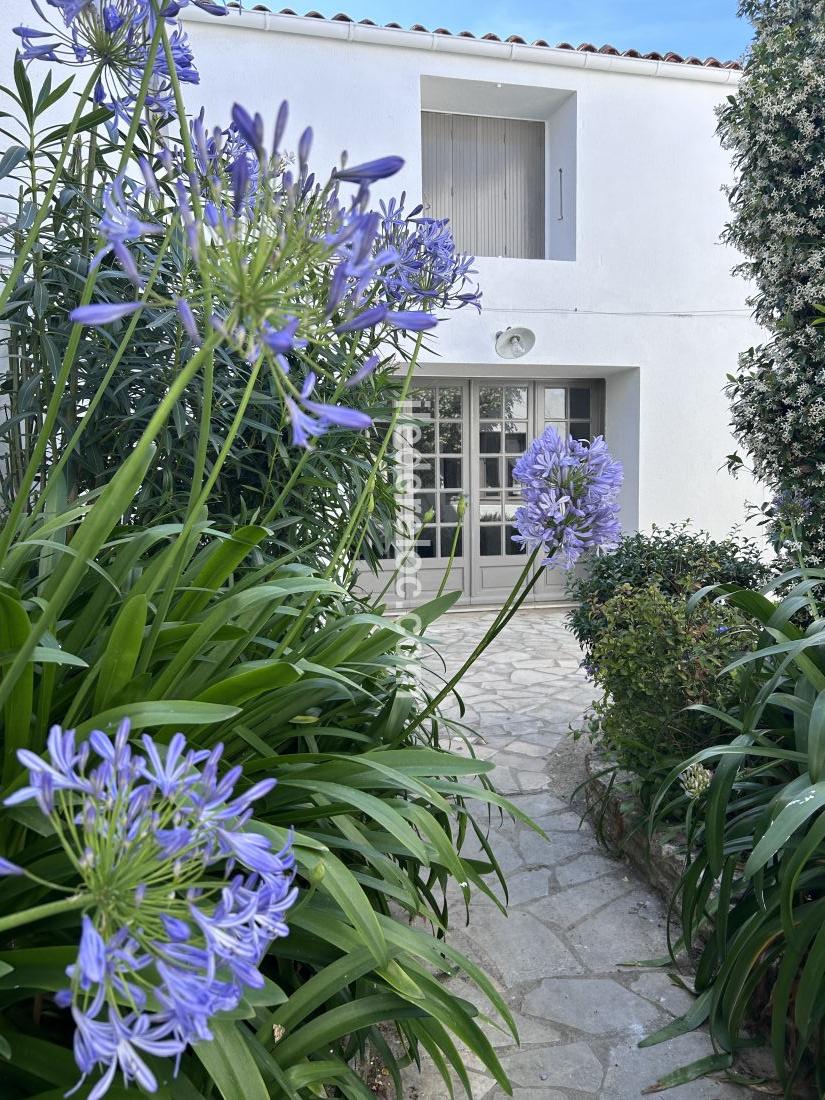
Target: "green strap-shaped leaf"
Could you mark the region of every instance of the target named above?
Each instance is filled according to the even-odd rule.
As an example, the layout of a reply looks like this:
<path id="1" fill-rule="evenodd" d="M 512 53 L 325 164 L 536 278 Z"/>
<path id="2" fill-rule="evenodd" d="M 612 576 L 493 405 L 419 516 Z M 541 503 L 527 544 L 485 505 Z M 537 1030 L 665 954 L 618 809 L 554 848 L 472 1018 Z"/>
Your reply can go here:
<path id="1" fill-rule="evenodd" d="M 96 712 L 111 706 L 121 692 L 132 679 L 141 647 L 148 614 L 148 601 L 145 595 L 137 593 L 129 597 L 123 605 L 114 622 L 100 664 L 93 706 Z"/>
<path id="2" fill-rule="evenodd" d="M 206 607 L 213 593 L 221 587 L 238 566 L 270 533 L 266 528 L 254 524 L 236 529 L 230 537 L 214 542 L 208 550 L 205 563 L 198 573 L 191 579 L 191 589 L 183 594 L 173 607 L 169 619 L 182 621 L 190 618 Z"/>
<path id="3" fill-rule="evenodd" d="M 819 692 L 812 706 L 808 730 L 807 745 L 809 761 L 807 766 L 812 782 L 817 783 L 825 776 L 825 690 Z"/>
<path id="4" fill-rule="evenodd" d="M 713 1072 L 727 1069 L 733 1064 L 733 1056 L 729 1054 L 716 1054 L 697 1060 L 662 1077 L 653 1085 L 643 1090 L 641 1095 L 649 1095 L 667 1090 L 676 1086 L 690 1082 Z"/>
<path id="5" fill-rule="evenodd" d="M 12 690 L 3 707 L 4 731 L 3 765 L 2 770 L 3 785 L 7 786 L 21 767 L 17 760 L 17 750 L 28 746 L 33 706 L 34 674 L 33 664 L 29 663 Z M 32 626 L 20 598 L 9 590 L 0 592 L 0 650 L 15 652 L 29 635 Z"/>
<path id="6" fill-rule="evenodd" d="M 228 676 L 214 684 L 198 695 L 199 700 L 207 702 L 241 706 L 260 695 L 294 682 L 300 678 L 300 671 L 293 665 L 286 662 L 270 661 L 255 662 L 254 667 L 247 667 Z"/>
<path id="7" fill-rule="evenodd" d="M 240 712 L 238 708 L 197 701 L 168 699 L 154 702 L 140 702 L 117 707 L 95 714 L 87 721 L 77 726 L 77 735 L 80 740 L 94 729 L 110 730 L 124 719 L 130 718 L 134 730 L 150 727 L 203 725 L 227 721 L 237 716 Z"/>
<path id="8" fill-rule="evenodd" d="M 213 1020 L 210 1025 L 214 1040 L 207 1043 L 199 1043 L 194 1046 L 195 1053 L 225 1100 L 270 1100 L 270 1094 L 252 1055 L 239 1029 L 241 1025 L 225 1020 Z"/>
<path id="9" fill-rule="evenodd" d="M 745 868 L 745 875 L 751 877 L 775 855 L 795 832 L 804 826 L 808 820 L 825 806 L 825 782 L 819 782 L 805 787 L 781 810 L 765 832 L 748 858 Z"/>
<path id="10" fill-rule="evenodd" d="M 310 772 L 293 780 L 282 777 L 279 784 L 282 790 L 296 786 L 309 795 L 315 794 L 353 807 L 377 822 L 401 843 L 414 858 L 425 866 L 429 866 L 429 855 L 424 845 L 400 814 L 389 805 L 386 801 L 371 794 L 339 783 L 316 781 Z"/>
<path id="11" fill-rule="evenodd" d="M 388 1020 L 394 1020 L 427 1015 L 426 1011 L 410 1004 L 394 993 L 383 991 L 333 1008 L 315 1018 L 281 1041 L 275 1048 L 275 1055 L 283 1067 L 295 1064 L 315 1051 L 321 1050 L 338 1040 L 364 1028 Z M 245 1094 L 239 1093 L 226 1100 L 235 1100 Z"/>

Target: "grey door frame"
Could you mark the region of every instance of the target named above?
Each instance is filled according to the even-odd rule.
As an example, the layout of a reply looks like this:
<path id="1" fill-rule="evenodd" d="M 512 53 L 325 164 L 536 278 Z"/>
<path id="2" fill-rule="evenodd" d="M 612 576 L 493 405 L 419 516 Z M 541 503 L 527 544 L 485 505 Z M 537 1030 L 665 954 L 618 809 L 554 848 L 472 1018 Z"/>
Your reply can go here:
<path id="1" fill-rule="evenodd" d="M 463 580 L 463 595 L 459 603 L 464 606 L 488 606 L 497 604 L 509 591 L 508 586 L 485 591 L 481 576 L 484 562 L 480 553 L 480 500 L 479 391 L 482 386 L 503 387 L 528 387 L 528 446 L 544 429 L 544 389 L 586 387 L 591 391 L 591 435 L 603 434 L 605 418 L 605 384 L 602 378 L 568 376 L 554 377 L 528 369 L 515 377 L 508 377 L 501 372 L 457 375 L 446 372 L 440 364 L 432 373 L 424 368 L 416 375 L 414 387 L 457 387 L 462 390 L 464 409 L 463 421 L 464 425 L 461 456 L 464 470 L 463 479 L 468 500 L 462 534 L 462 554 L 456 558 L 447 589 L 454 590 L 456 580 Z M 547 570 L 528 598 L 529 604 L 557 602 L 564 598 L 564 577 L 560 570 Z M 446 560 L 439 555 L 421 560 L 422 591 L 412 606 L 435 594 Z M 486 560 L 492 567 L 513 565 L 515 578 L 524 566 L 524 555 L 502 555 L 489 556 Z M 363 587 L 369 591 L 377 582 L 376 592 L 384 586 L 380 575 L 374 579 L 362 574 Z M 443 491 L 439 483 L 439 459 L 435 458 L 435 493 L 438 506 Z M 398 564 L 391 558 L 383 563 L 385 578 Z M 506 458 L 502 470 L 506 484 Z"/>

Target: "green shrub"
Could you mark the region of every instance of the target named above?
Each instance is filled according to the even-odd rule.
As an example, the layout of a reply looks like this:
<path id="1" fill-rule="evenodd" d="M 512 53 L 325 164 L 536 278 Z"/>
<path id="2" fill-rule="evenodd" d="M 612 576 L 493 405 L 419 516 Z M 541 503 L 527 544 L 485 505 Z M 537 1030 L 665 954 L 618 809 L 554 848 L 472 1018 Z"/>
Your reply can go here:
<path id="1" fill-rule="evenodd" d="M 641 776 L 643 783 L 662 773 L 663 768 L 719 738 L 719 724 L 710 714 L 684 709 L 697 704 L 719 709 L 734 703 L 737 684 L 730 678 L 719 680 L 719 673 L 735 655 L 752 645 L 755 635 L 729 609 L 705 602 L 691 612 L 685 599 L 673 599 L 653 584 L 638 590 L 624 584 L 601 608 L 603 622 L 592 651 L 595 681 L 605 694 L 595 704 L 590 736 L 614 756 L 619 767 Z"/>
<path id="2" fill-rule="evenodd" d="M 661 528 L 653 526 L 651 534 L 639 532 L 624 537 L 615 551 L 590 558 L 583 575 L 569 577 L 568 595 L 577 605 L 568 617 L 569 625 L 584 651 L 586 667 L 592 671 L 592 655 L 594 646 L 605 625 L 604 606 L 623 585 L 635 591 L 654 585 L 666 595 L 680 598 L 708 584 L 731 583 L 741 587 L 757 587 L 767 579 L 768 569 L 761 560 L 758 546 L 750 540 L 731 537 L 715 541 L 704 531 L 695 531 L 685 522 Z"/>

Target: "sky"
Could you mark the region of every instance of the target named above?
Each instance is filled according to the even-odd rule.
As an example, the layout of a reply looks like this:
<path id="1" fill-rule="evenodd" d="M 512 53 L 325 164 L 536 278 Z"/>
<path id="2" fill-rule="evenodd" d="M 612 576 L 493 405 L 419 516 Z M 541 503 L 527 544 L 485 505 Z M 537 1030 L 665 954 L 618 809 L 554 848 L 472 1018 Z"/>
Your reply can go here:
<path id="1" fill-rule="evenodd" d="M 302 15 L 311 8 L 328 17 L 342 11 L 357 19 L 369 18 L 382 23 L 396 21 L 407 27 L 418 22 L 430 29 L 442 26 L 452 31 L 468 30 L 482 34 L 492 31 L 502 37 L 517 33 L 529 41 L 542 37 L 553 44 L 566 40 L 575 45 L 588 41 L 599 47 L 607 42 L 621 49 L 668 52 L 727 60 L 738 58 L 749 43 L 750 29 L 746 21 L 736 18 L 737 0 L 510 0 L 308 0 L 300 4 L 292 0 L 267 0 L 273 11 L 287 5 Z M 255 0 L 245 0 L 250 7 Z"/>

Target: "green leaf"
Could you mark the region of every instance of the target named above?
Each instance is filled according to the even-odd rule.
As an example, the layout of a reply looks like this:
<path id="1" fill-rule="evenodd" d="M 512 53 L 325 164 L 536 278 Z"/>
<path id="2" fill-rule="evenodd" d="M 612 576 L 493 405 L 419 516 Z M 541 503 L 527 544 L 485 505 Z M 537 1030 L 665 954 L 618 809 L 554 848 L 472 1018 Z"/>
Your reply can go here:
<path id="1" fill-rule="evenodd" d="M 13 74 L 20 102 L 27 120 L 31 124 L 34 118 L 34 111 L 31 84 L 23 61 L 18 54 L 14 61 Z"/>
<path id="2" fill-rule="evenodd" d="M 806 787 L 780 810 L 751 853 L 745 865 L 745 875 L 749 877 L 762 867 L 778 852 L 794 833 L 825 806 L 825 782 L 819 782 Z"/>
<path id="3" fill-rule="evenodd" d="M 82 659 L 55 646 L 36 646 L 31 650 L 30 663 L 65 665 L 80 668 L 87 668 L 88 664 Z M 5 650 L 0 652 L 0 665 L 9 664 L 14 660 L 17 654 L 17 650 Z"/>
<path id="4" fill-rule="evenodd" d="M 819 692 L 812 706 L 808 730 L 807 744 L 809 761 L 808 770 L 812 781 L 816 783 L 825 777 L 825 690 Z"/>
<path id="5" fill-rule="evenodd" d="M 100 664 L 93 706 L 96 712 L 110 705 L 133 678 L 141 647 L 148 614 L 148 601 L 145 595 L 138 593 L 130 596 L 123 605 L 112 626 Z"/>
<path id="6" fill-rule="evenodd" d="M 340 803 L 351 805 L 380 824 L 403 845 L 404 849 L 425 866 L 429 864 L 428 854 L 423 844 L 399 813 L 390 807 L 387 802 L 371 794 L 341 784 L 314 780 L 311 775 L 291 780 L 284 777 L 280 781 L 281 790 L 296 787 L 310 794 L 314 792 Z"/>
<path id="7" fill-rule="evenodd" d="M 679 1085 L 685 1084 L 711 1073 L 716 1072 L 730 1068 L 733 1062 L 733 1056 L 729 1054 L 715 1054 L 699 1059 L 660 1078 L 656 1084 L 642 1090 L 642 1095 L 648 1095 L 664 1091 Z"/>
<path id="8" fill-rule="evenodd" d="M 33 665 L 29 663 L 8 697 L 3 707 L 3 754 L 2 777 L 4 786 L 8 786 L 18 771 L 17 750 L 28 746 L 33 711 L 34 675 Z M 0 650 L 16 651 L 29 635 L 31 625 L 21 599 L 9 589 L 0 593 Z"/>
<path id="9" fill-rule="evenodd" d="M 191 591 L 185 592 L 174 606 L 169 617 L 176 620 L 185 620 L 191 618 L 207 606 L 211 597 L 237 567 L 270 533 L 266 528 L 256 525 L 237 528 L 230 537 L 213 543 L 209 549 L 205 566 L 191 579 Z"/>
<path id="10" fill-rule="evenodd" d="M 213 1020 L 210 1025 L 213 1036 L 212 1042 L 195 1044 L 193 1050 L 225 1100 L 270 1100 L 269 1092 L 240 1029 L 244 1026 L 231 1021 Z"/>
<path id="11" fill-rule="evenodd" d="M 706 990 L 699 996 L 686 1014 L 671 1022 L 639 1042 L 638 1046 L 642 1048 L 651 1047 L 673 1039 L 697 1029 L 707 1020 L 711 1007 L 713 994 L 713 990 Z"/>
<path id="12" fill-rule="evenodd" d="M 133 730 L 163 726 L 184 726 L 214 724 L 230 720 L 240 713 L 239 708 L 197 701 L 168 699 L 160 701 L 138 702 L 110 709 L 94 715 L 87 721 L 79 724 L 76 730 L 78 738 L 84 737 L 94 729 L 108 730 L 114 728 L 124 719 L 130 719 Z"/>
<path id="13" fill-rule="evenodd" d="M 0 179 L 12 173 L 28 155 L 28 151 L 24 147 L 13 145 L 6 149 L 0 158 Z"/>
<path id="14" fill-rule="evenodd" d="M 288 662 L 260 661 L 237 669 L 227 676 L 213 684 L 198 695 L 200 701 L 240 706 L 259 696 L 296 681 L 300 678 L 300 670 Z"/>

